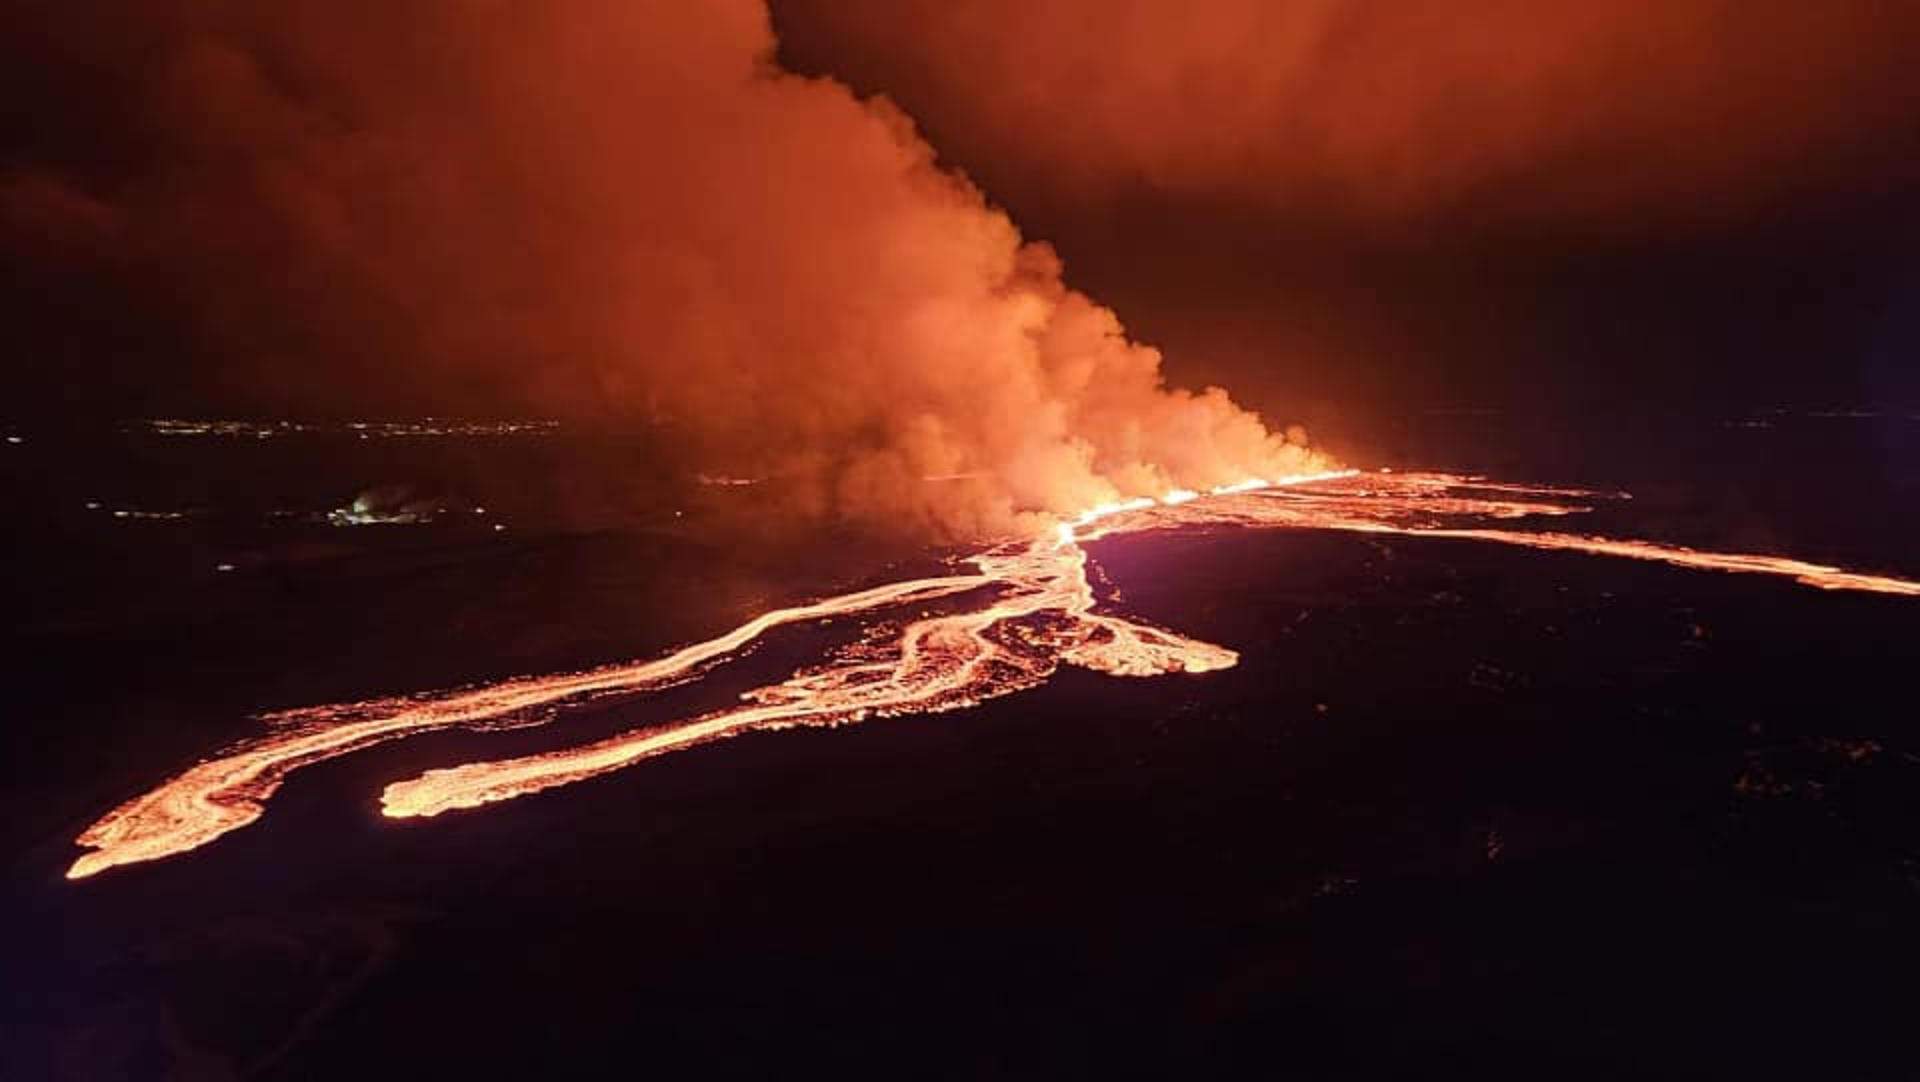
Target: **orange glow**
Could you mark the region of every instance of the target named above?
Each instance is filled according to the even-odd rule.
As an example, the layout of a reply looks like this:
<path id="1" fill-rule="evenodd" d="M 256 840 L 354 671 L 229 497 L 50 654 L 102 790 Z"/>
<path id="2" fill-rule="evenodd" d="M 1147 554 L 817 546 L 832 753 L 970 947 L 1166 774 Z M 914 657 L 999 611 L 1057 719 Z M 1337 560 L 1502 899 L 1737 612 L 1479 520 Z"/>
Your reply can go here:
<path id="1" fill-rule="evenodd" d="M 912 620 L 887 645 L 864 641 L 782 681 L 747 693 L 741 706 L 549 753 L 435 769 L 385 788 L 381 810 L 389 817 L 417 817 L 497 802 L 608 773 L 648 758 L 754 729 L 842 725 L 872 718 L 957 709 L 1040 685 L 1064 663 L 1121 676 L 1211 672 L 1236 664 L 1236 652 L 1096 610 L 1082 543 L 1109 535 L 1155 529 L 1217 526 L 1298 528 L 1469 540 L 1655 561 L 1696 569 L 1781 575 L 1818 588 L 1920 596 L 1920 583 L 1775 556 L 1713 553 L 1644 541 L 1481 527 L 1456 523 L 1574 515 L 1587 509 L 1574 500 L 1609 494 L 1492 482 L 1450 474 L 1329 472 L 1220 486 L 1206 496 L 1184 491 L 1097 506 L 1032 541 L 1003 544 L 971 558 L 975 572 L 904 581 L 763 614 L 727 633 L 654 661 L 503 683 L 446 694 L 311 708 L 274 716 L 272 731 L 192 768 L 109 813 L 76 840 L 88 851 L 66 873 L 78 879 L 116 865 L 163 858 L 196 848 L 256 820 L 279 785 L 296 769 L 392 739 L 453 726 L 480 728 L 545 722 L 539 711 L 602 695 L 641 693 L 692 676 L 782 624 L 871 612 L 979 591 L 979 603 Z"/>

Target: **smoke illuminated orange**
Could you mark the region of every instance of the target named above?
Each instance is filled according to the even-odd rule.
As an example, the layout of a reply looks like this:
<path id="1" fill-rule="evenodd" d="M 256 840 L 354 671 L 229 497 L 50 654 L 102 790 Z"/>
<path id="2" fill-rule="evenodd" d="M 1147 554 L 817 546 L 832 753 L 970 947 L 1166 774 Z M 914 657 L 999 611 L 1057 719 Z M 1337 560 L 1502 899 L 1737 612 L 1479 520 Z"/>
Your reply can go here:
<path id="1" fill-rule="evenodd" d="M 1111 534 L 1195 526 L 1285 527 L 1470 540 L 1655 561 L 1695 569 L 1779 575 L 1819 588 L 1920 596 L 1920 583 L 1775 556 L 1703 552 L 1645 541 L 1461 525 L 1465 522 L 1573 515 L 1588 509 L 1576 501 L 1606 494 L 1561 488 L 1501 484 L 1452 475 L 1337 472 L 1219 486 L 1205 495 L 1185 490 L 1093 508 L 1036 540 L 1002 545 L 970 558 L 974 572 L 903 581 L 763 614 L 727 633 L 654 661 L 546 677 L 524 678 L 460 692 L 310 708 L 275 716 L 273 730 L 206 761 L 113 810 L 76 839 L 86 849 L 66 874 L 79 879 L 113 866 L 185 853 L 253 822 L 288 775 L 299 768 L 400 737 L 456 726 L 474 729 L 549 721 L 536 712 L 607 695 L 645 693 L 722 662 L 775 626 L 948 599 L 957 611 L 912 619 L 889 643 L 852 646 L 784 681 L 746 693 L 743 705 L 554 752 L 438 769 L 387 786 L 381 808 L 390 817 L 426 816 L 510 799 L 610 772 L 668 752 L 755 729 L 846 724 L 872 718 L 956 709 L 1040 685 L 1064 662 L 1123 677 L 1208 672 L 1235 665 L 1236 652 L 1096 610 L 1082 543 Z"/>

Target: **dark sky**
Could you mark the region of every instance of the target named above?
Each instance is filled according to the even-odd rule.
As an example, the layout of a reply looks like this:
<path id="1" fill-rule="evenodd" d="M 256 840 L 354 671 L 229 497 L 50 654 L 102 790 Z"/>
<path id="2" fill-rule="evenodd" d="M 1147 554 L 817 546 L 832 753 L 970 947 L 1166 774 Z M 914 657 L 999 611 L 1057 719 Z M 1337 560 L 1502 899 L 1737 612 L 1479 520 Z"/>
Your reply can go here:
<path id="1" fill-rule="evenodd" d="M 1920 7 L 1861 1 L 1455 3 L 774 0 L 779 63 L 897 101 L 947 166 L 963 171 L 1026 235 L 1057 247 L 1070 284 L 1116 310 L 1134 338 L 1160 346 L 1176 383 L 1219 383 L 1274 418 L 1364 428 L 1383 411 L 1439 405 L 1619 403 L 1718 409 L 1777 402 L 1915 402 L 1920 392 L 1910 354 L 1920 340 Z M 619 253 L 669 227 L 617 205 L 624 199 L 677 208 L 674 170 L 708 144 L 676 141 L 675 125 L 733 125 L 729 106 L 701 107 L 703 52 L 687 5 L 568 5 L 531 28 L 502 26 L 512 5 L 288 4 L 267 15 L 240 4 L 156 2 L 118 6 L 9 3 L 0 169 L 14 412 L 628 410 L 657 404 L 660 388 L 607 367 L 584 373 L 535 353 L 618 351 L 685 307 L 606 315 L 603 286 L 639 291 Z M 755 199 L 752 215 L 818 219 L 822 198 L 784 157 L 728 159 L 752 194 L 719 187 L 712 213 Z M 676 323 L 657 348 L 699 351 Z M 832 146 L 809 133 L 797 105 L 793 140 Z M 744 4 L 718 22 L 764 19 Z M 768 243 L 832 244 L 802 234 Z"/>
<path id="2" fill-rule="evenodd" d="M 1104 299 L 1194 378 L 1225 381 L 1259 404 L 1258 388 L 1283 387 L 1323 422 L 1404 401 L 1568 405 L 1593 399 L 1683 407 L 1774 401 L 1913 401 L 1920 389 L 1909 355 L 1920 342 L 1916 180 L 1920 167 L 1920 8 L 1879 3 L 1685 2 L 1278 4 L 1265 0 L 1087 5 L 1006 0 L 778 0 L 775 11 L 786 62 L 895 97 L 947 160 L 968 171 L 1030 234 L 1056 243 L 1075 282 Z"/>

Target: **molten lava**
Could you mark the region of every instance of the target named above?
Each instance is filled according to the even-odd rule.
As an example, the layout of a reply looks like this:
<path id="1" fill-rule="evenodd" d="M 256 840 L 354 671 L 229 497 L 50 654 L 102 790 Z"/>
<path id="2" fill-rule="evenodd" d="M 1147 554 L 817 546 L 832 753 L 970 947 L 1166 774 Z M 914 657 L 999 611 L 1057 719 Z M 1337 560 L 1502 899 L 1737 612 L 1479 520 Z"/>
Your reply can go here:
<path id="1" fill-rule="evenodd" d="M 1467 525 L 1587 511 L 1579 500 L 1617 494 L 1498 483 L 1447 474 L 1364 474 L 1342 471 L 1224 485 L 1203 494 L 1185 490 L 1093 508 L 1036 540 L 998 546 L 971 558 L 972 572 L 904 581 L 766 613 L 725 634 L 652 661 L 502 683 L 460 692 L 310 708 L 272 716 L 272 730 L 192 768 L 108 813 L 76 840 L 87 849 L 66 874 L 78 879 L 117 865 L 181 854 L 252 823 L 291 771 L 400 737 L 456 726 L 476 729 L 551 720 L 536 712 L 605 695 L 642 693 L 693 676 L 783 624 L 870 613 L 947 597 L 959 611 L 912 620 L 889 643 L 854 646 L 777 684 L 747 692 L 740 706 L 553 752 L 438 769 L 386 786 L 381 809 L 389 817 L 425 816 L 502 801 L 618 770 L 648 758 L 754 729 L 845 724 L 870 718 L 956 709 L 1040 685 L 1064 662 L 1123 677 L 1208 672 L 1235 665 L 1236 652 L 1096 610 L 1082 542 L 1117 533 L 1195 526 L 1284 527 L 1471 540 L 1648 560 L 1697 569 L 1781 575 L 1818 588 L 1920 596 L 1920 583 L 1781 557 L 1703 552 L 1651 542 Z"/>

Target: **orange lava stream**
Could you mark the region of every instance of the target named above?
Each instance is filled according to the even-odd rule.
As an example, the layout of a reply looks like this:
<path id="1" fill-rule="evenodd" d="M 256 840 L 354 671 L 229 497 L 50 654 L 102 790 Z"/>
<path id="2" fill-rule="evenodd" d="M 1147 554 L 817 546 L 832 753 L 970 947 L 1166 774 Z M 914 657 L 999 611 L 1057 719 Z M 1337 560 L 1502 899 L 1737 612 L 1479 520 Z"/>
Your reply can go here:
<path id="1" fill-rule="evenodd" d="M 1643 541 L 1613 539 L 1562 533 L 1463 528 L 1398 528 L 1381 524 L 1357 524 L 1321 527 L 1369 532 L 1483 541 L 1547 550 L 1573 551 L 1590 554 L 1661 562 L 1692 569 L 1767 574 L 1789 577 L 1798 582 L 1826 590 L 1850 590 L 1920 597 L 1920 582 L 1857 572 L 1790 558 L 1748 554 L 1713 553 Z"/>
<path id="2" fill-rule="evenodd" d="M 875 658 L 853 655 L 744 695 L 748 705 L 680 723 L 634 731 L 563 751 L 436 770 L 388 786 L 382 796 L 382 812 L 391 817 L 427 816 L 521 796 L 603 774 L 653 756 L 754 729 L 806 725 L 837 725 L 882 716 L 950 710 L 1021 691 L 1046 681 L 1062 661 L 1124 677 L 1206 672 L 1231 667 L 1239 657 L 1231 650 L 1093 611 L 1095 599 L 1085 574 L 1086 553 L 1071 536 L 992 551 L 974 559 L 984 575 L 1006 587 L 1002 597 L 981 609 L 910 622 L 894 645 Z"/>
<path id="3" fill-rule="evenodd" d="M 1319 491 L 1277 491 L 1258 504 L 1241 503 L 1220 509 L 1219 520 L 1254 526 L 1278 526 L 1477 541 L 1665 563 L 1692 569 L 1783 576 L 1816 588 L 1920 596 L 1920 582 L 1772 555 L 1708 552 L 1650 541 L 1570 534 L 1443 525 L 1445 519 L 1456 517 L 1510 519 L 1537 515 L 1560 516 L 1589 510 L 1572 504 L 1506 500 L 1449 494 L 1461 490 L 1567 497 L 1611 495 L 1578 490 L 1495 484 L 1472 478 L 1443 474 L 1378 475 Z"/>
<path id="4" fill-rule="evenodd" d="M 986 585 L 990 580 L 978 574 L 904 581 L 763 614 L 725 634 L 653 661 L 550 676 L 515 679 L 476 689 L 427 698 L 394 698 L 297 710 L 271 716 L 275 730 L 199 764 L 157 788 L 118 807 L 81 834 L 75 843 L 96 850 L 80 856 L 66 873 L 69 879 L 86 877 L 116 865 L 171 856 L 203 845 L 259 819 L 265 804 L 292 771 L 392 739 L 449 727 L 498 723 L 530 710 L 601 694 L 647 690 L 670 684 L 713 660 L 728 655 L 779 625 L 947 596 Z"/>
<path id="5" fill-rule="evenodd" d="M 909 580 L 770 612 L 720 636 L 654 661 L 546 677 L 523 678 L 456 693 L 312 708 L 275 716 L 275 730 L 207 760 L 108 813 L 76 840 L 91 851 L 75 860 L 68 878 L 189 851 L 255 821 L 286 776 L 296 769 L 392 739 L 453 726 L 480 727 L 527 720 L 527 712 L 599 695 L 651 691 L 722 660 L 775 626 L 984 592 L 981 605 L 910 621 L 888 644 L 862 643 L 784 681 L 748 692 L 738 707 L 547 753 L 438 769 L 387 786 L 381 808 L 390 817 L 427 816 L 509 799 L 611 772 L 661 754 L 756 729 L 844 724 L 871 718 L 960 708 L 1042 684 L 1065 662 L 1120 676 L 1210 672 L 1236 664 L 1234 651 L 1096 611 L 1082 543 L 1115 533 L 1194 526 L 1283 527 L 1471 540 L 1657 561 L 1690 568 L 1781 575 L 1820 588 L 1920 596 L 1920 583 L 1775 556 L 1713 553 L 1649 542 L 1452 524 L 1574 514 L 1588 509 L 1572 500 L 1625 495 L 1497 483 L 1449 474 L 1339 471 L 1272 482 L 1255 479 L 1199 493 L 1184 490 L 1095 508 L 1059 526 L 1054 537 L 992 549 L 971 559 L 977 573 Z"/>

